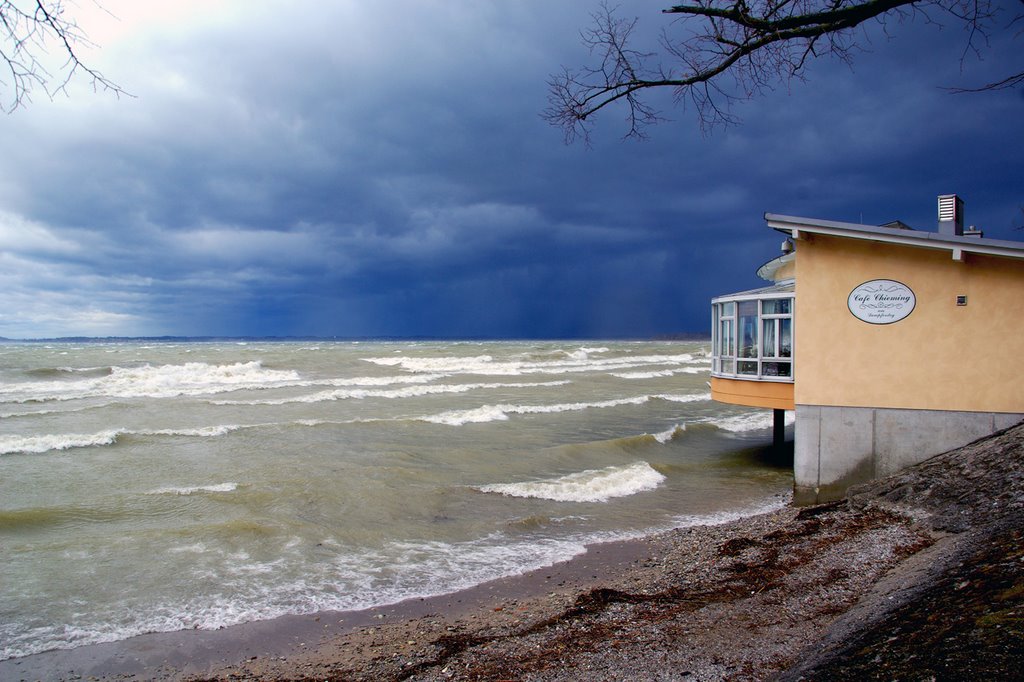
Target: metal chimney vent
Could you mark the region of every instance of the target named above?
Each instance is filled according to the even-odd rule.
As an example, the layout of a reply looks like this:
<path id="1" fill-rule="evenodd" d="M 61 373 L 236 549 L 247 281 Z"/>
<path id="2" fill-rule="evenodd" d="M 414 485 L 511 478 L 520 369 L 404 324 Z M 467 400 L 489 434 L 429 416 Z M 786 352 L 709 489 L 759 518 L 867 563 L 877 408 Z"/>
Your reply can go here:
<path id="1" fill-rule="evenodd" d="M 949 195 L 940 195 L 938 198 L 938 227 L 939 233 L 948 235 L 963 236 L 963 231 L 964 219 L 963 200 L 953 193 Z"/>

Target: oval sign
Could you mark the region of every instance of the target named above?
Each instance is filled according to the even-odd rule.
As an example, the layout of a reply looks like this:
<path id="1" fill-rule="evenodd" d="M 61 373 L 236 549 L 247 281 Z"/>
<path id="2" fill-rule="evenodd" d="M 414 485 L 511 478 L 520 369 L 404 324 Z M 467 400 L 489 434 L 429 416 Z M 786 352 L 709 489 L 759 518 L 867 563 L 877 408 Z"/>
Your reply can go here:
<path id="1" fill-rule="evenodd" d="M 872 324 L 891 324 L 902 320 L 912 313 L 916 305 L 916 297 L 911 289 L 898 281 L 882 279 L 865 282 L 853 289 L 848 298 L 848 306 L 851 313 L 860 320 Z"/>

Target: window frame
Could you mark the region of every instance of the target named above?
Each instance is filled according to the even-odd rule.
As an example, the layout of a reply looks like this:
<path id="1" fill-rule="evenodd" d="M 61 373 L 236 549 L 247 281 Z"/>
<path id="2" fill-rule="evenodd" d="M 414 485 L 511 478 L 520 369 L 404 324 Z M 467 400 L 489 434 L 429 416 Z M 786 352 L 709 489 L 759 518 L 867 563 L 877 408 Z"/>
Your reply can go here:
<path id="1" fill-rule="evenodd" d="M 712 376 L 733 379 L 793 383 L 795 374 L 795 294 L 792 290 L 782 291 L 763 291 L 723 296 L 712 299 Z M 740 357 L 740 313 L 741 303 L 752 303 L 756 305 L 756 317 L 754 346 L 757 357 Z M 767 301 L 789 300 L 788 312 L 765 312 Z M 766 325 L 770 328 L 774 337 L 770 348 L 765 349 Z M 731 338 L 724 339 L 727 343 L 723 346 L 723 337 L 731 326 Z M 789 374 L 778 374 L 784 365 Z M 784 354 L 788 340 L 788 355 Z M 788 325 L 788 335 L 783 333 Z"/>

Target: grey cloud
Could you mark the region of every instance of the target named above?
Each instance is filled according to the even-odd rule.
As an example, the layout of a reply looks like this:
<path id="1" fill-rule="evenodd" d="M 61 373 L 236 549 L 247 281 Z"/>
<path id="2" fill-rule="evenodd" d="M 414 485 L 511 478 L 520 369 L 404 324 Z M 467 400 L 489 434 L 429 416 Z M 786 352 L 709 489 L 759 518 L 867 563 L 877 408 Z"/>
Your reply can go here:
<path id="1" fill-rule="evenodd" d="M 59 333 L 121 328 L 129 333 L 251 334 L 632 335 L 704 329 L 711 295 L 757 284 L 752 271 L 777 250 L 779 238 L 763 226 L 763 211 L 874 222 L 898 218 L 929 228 L 934 194 L 956 190 L 968 197 L 968 214 L 987 224 L 1016 211 L 1024 160 L 1004 157 L 1023 142 L 1020 97 L 952 98 L 933 85 L 955 74 L 956 55 L 935 46 L 934 34 L 914 26 L 905 42 L 881 43 L 851 71 L 840 64 L 816 63 L 807 81 L 742 106 L 743 126 L 701 138 L 688 111 L 672 109 L 669 95 L 660 95 L 672 121 L 654 129 L 649 143 L 622 144 L 619 111 L 601 118 L 592 149 L 562 146 L 560 133 L 540 121 L 547 75 L 588 58 L 577 37 L 593 7 L 534 2 L 499 6 L 465 3 L 340 3 L 297 14 L 287 3 L 236 3 L 105 46 L 103 72 L 121 75 L 138 99 L 116 100 L 86 92 L 12 116 L 1 125 L 0 249 L 8 264 L 2 336 L 57 334 L 62 314 L 82 309 Z M 656 31 L 662 17 L 653 9 L 643 16 L 644 31 Z"/>

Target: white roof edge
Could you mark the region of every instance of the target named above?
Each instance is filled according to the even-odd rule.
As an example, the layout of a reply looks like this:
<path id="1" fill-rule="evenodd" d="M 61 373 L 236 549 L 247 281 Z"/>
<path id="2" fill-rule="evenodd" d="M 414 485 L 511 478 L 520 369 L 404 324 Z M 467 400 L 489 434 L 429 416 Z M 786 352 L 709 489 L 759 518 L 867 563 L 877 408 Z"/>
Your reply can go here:
<path id="1" fill-rule="evenodd" d="M 813 219 L 765 213 L 764 217 L 768 226 L 784 233 L 803 232 L 858 239 L 872 240 L 918 247 L 945 250 L 952 252 L 972 253 L 1024 259 L 1024 242 L 1009 241 L 975 237 L 962 237 L 931 232 L 874 226 L 817 219 Z"/>
<path id="2" fill-rule="evenodd" d="M 795 252 L 791 252 L 775 258 L 760 266 L 756 272 L 757 276 L 767 281 L 774 281 L 774 275 L 784 265 L 791 262 L 795 259 Z"/>
<path id="3" fill-rule="evenodd" d="M 711 298 L 712 303 L 734 299 L 745 299 L 775 297 L 792 297 L 795 293 L 795 280 L 791 279 L 787 279 L 777 284 L 760 288 L 724 294 Z"/>

